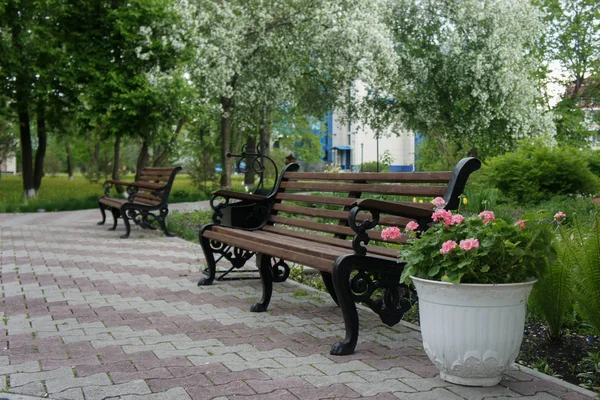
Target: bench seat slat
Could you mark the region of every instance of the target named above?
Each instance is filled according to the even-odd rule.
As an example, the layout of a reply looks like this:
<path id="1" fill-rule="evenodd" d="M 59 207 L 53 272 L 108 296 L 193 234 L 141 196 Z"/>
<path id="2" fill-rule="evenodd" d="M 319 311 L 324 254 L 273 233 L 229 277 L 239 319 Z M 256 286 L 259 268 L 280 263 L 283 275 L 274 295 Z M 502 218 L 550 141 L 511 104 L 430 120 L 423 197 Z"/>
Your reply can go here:
<path id="1" fill-rule="evenodd" d="M 309 266 L 324 271 L 331 272 L 333 264 L 331 260 L 318 258 L 313 255 L 281 248 L 277 244 L 273 245 L 266 245 L 261 243 L 257 243 L 253 238 L 241 238 L 240 232 L 243 232 L 238 230 L 230 234 L 208 230 L 204 232 L 203 237 L 221 242 L 254 252 L 259 252 L 268 254 L 274 257 L 281 258 L 287 261 L 295 262 L 300 264 Z"/>
<path id="2" fill-rule="evenodd" d="M 118 208 L 123 204 L 127 202 L 127 200 L 125 199 L 117 199 L 113 198 L 101 197 L 100 199 L 99 197 L 99 202 L 106 205 L 110 207 L 114 207 Z"/>
<path id="3" fill-rule="evenodd" d="M 369 184 L 357 184 L 349 183 L 345 184 L 331 183 L 305 182 L 289 181 L 281 182 L 280 187 L 285 189 L 305 191 L 317 191 L 343 193 L 353 192 L 370 193 L 404 196 L 425 196 L 429 197 L 444 196 L 446 190 L 446 186 L 423 186 L 401 185 Z"/>
<path id="4" fill-rule="evenodd" d="M 323 244 L 316 244 L 305 239 L 288 236 L 280 235 L 270 232 L 265 232 L 259 230 L 255 231 L 245 231 L 239 236 L 243 238 L 247 238 L 262 244 L 270 245 L 305 253 L 317 258 L 328 259 L 332 263 L 340 256 L 347 254 L 347 250 L 339 246 Z M 215 226 L 212 231 L 226 234 L 231 232 L 231 228 L 226 228 Z"/>
<path id="5" fill-rule="evenodd" d="M 351 241 L 343 239 L 320 235 L 305 231 L 298 231 L 287 229 L 277 226 L 268 225 L 262 228 L 263 231 L 272 232 L 278 234 L 291 236 L 301 238 L 307 238 L 316 243 L 324 243 L 346 248 L 353 251 Z M 367 249 L 368 253 L 391 257 L 398 257 L 398 249 L 388 248 L 379 246 L 367 245 Z M 402 238 L 399 243 L 406 243 L 406 238 Z"/>
<path id="6" fill-rule="evenodd" d="M 339 225 L 328 224 L 311 221 L 302 220 L 274 215 L 270 217 L 270 222 L 278 223 L 284 225 L 312 230 L 339 235 L 352 236 L 352 237 L 356 234 L 350 227 Z M 372 240 L 382 241 L 380 232 L 374 231 L 368 231 L 369 238 Z"/>

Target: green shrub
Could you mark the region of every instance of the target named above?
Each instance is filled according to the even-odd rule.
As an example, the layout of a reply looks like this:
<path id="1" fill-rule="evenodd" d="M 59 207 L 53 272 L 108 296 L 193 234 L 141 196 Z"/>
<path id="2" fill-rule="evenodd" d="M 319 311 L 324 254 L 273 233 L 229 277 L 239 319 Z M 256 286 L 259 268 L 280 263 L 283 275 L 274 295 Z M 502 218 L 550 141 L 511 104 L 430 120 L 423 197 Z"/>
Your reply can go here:
<path id="1" fill-rule="evenodd" d="M 199 228 L 206 224 L 212 222 L 211 218 L 213 213 L 212 210 L 200 210 L 192 212 L 184 212 L 174 211 L 170 213 L 167 219 L 167 224 L 168 230 L 174 233 L 178 236 L 187 240 L 197 242 L 199 241 Z"/>
<path id="2" fill-rule="evenodd" d="M 564 240 L 569 240 L 569 234 L 563 231 L 562 240 L 557 247 L 558 257 L 543 278 L 539 280 L 534 287 L 529 300 L 531 311 L 543 318 L 546 322 L 548 326 L 548 340 L 555 342 L 559 342 L 562 338 L 561 333 L 562 329 L 569 319 L 573 309 L 572 307 L 573 299 L 572 283 L 573 279 L 572 272 L 573 258 Z"/>
<path id="3" fill-rule="evenodd" d="M 484 168 L 484 174 L 492 185 L 498 188 L 503 194 L 521 204 L 530 203 L 536 204 L 555 195 L 592 195 L 597 193 L 600 188 L 600 179 L 590 171 L 585 154 L 579 150 L 567 147 L 550 148 L 539 143 L 527 143 L 515 152 L 509 152 L 491 159 Z"/>
<path id="4" fill-rule="evenodd" d="M 361 167 L 361 172 L 377 172 L 377 161 L 373 161 L 371 162 L 367 162 L 362 164 Z M 389 172 L 389 166 L 384 164 L 383 162 L 379 162 L 379 172 Z"/>
<path id="5" fill-rule="evenodd" d="M 600 151 L 598 150 L 594 150 L 596 151 L 591 151 L 587 153 L 587 160 L 590 171 L 595 175 L 599 177 L 600 177 Z"/>
<path id="6" fill-rule="evenodd" d="M 575 267 L 574 272 L 574 295 L 576 302 L 575 309 L 585 322 L 594 329 L 596 335 L 600 335 L 600 216 L 596 215 L 594 223 L 590 227 L 579 224 L 574 230 L 568 247 L 571 253 Z"/>

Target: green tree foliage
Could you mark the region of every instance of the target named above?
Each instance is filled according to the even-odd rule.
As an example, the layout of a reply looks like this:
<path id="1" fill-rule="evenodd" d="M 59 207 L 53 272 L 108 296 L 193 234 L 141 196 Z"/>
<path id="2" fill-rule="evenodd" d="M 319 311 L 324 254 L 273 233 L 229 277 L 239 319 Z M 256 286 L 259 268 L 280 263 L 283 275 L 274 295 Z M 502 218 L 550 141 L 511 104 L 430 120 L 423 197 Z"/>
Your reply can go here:
<path id="1" fill-rule="evenodd" d="M 398 76 L 391 90 L 392 100 L 379 102 L 380 112 L 392 112 L 410 129 L 421 132 L 427 137 L 432 136 L 454 141 L 461 155 L 472 154 L 484 158 L 513 148 L 516 139 L 545 133 L 551 128 L 551 122 L 537 106 L 540 96 L 534 74 L 539 63 L 534 49 L 540 38 L 542 26 L 538 10 L 526 2 L 518 0 L 472 0 L 462 1 L 429 0 L 418 2 L 404 0 L 396 2 L 390 22 L 394 33 L 398 58 Z"/>
<path id="2" fill-rule="evenodd" d="M 504 195 L 522 204 L 531 203 L 538 203 L 555 195 L 596 195 L 600 189 L 600 179 L 590 171 L 587 164 L 586 155 L 578 149 L 566 147 L 547 147 L 539 141 L 530 143 L 526 143 L 514 152 L 508 152 L 503 155 L 490 159 L 484 167 L 484 172 L 490 184 L 498 188 Z"/>
<path id="3" fill-rule="evenodd" d="M 110 137 L 115 137 L 114 147 L 113 176 L 120 166 L 119 155 L 121 138 L 133 137 L 139 140 L 141 149 L 137 164 L 138 170 L 151 163 L 149 154 L 154 153 L 153 165 L 164 163 L 166 157 L 180 132 L 188 112 L 190 89 L 181 69 L 189 51 L 185 31 L 174 0 L 93 1 L 69 0 L 69 13 L 63 22 L 71 37 L 69 49 L 74 60 L 75 70 L 78 81 L 85 89 L 81 93 L 80 122 L 82 131 L 94 131 L 98 141 L 103 141 Z"/>
<path id="4" fill-rule="evenodd" d="M 69 88 L 71 82 L 68 70 L 68 57 L 64 49 L 62 27 L 59 22 L 66 12 L 66 5 L 60 0 L 5 0 L 0 2 L 0 73 L 2 79 L 0 86 L 0 105 L 7 101 L 11 109 L 13 121 L 19 128 L 24 198 L 35 197 L 41 184 L 47 137 L 47 114 L 62 109 L 68 102 L 70 93 Z M 32 139 L 32 130 L 37 133 L 36 144 Z"/>
<path id="5" fill-rule="evenodd" d="M 554 108 L 557 131 L 556 139 L 559 143 L 581 147 L 589 147 L 591 138 L 595 133 L 590 128 L 590 120 L 586 121 L 584 112 L 581 107 L 596 102 L 600 95 L 600 87 L 594 84 L 593 78 L 600 73 L 600 26 L 598 22 L 600 16 L 600 3 L 596 0 L 538 0 L 534 2 L 543 10 L 547 27 L 544 43 L 546 50 L 546 62 L 557 62 L 565 76 L 555 79 L 566 88 L 562 99 Z"/>

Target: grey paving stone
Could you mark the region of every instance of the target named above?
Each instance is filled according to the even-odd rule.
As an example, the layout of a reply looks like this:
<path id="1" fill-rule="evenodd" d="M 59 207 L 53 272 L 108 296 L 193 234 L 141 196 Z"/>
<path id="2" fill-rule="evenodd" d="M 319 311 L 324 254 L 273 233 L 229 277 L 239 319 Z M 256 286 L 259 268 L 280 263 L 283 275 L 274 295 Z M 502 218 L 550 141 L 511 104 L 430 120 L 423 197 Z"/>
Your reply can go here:
<path id="1" fill-rule="evenodd" d="M 150 394 L 151 391 L 147 384 L 142 380 L 137 380 L 117 385 L 105 386 L 94 386 L 84 387 L 83 389 L 86 400 L 101 400 L 112 397 L 121 397 L 127 395 L 143 395 Z"/>
<path id="2" fill-rule="evenodd" d="M 49 380 L 69 380 L 74 379 L 74 375 L 72 369 L 67 367 L 62 367 L 55 370 L 31 373 L 15 373 L 10 375 L 10 385 L 11 389 L 16 387 L 21 386 L 28 384 L 32 382 L 39 382 Z"/>
<path id="3" fill-rule="evenodd" d="M 318 370 L 312 366 L 308 365 L 301 365 L 296 367 L 280 368 L 263 368 L 260 370 L 273 379 L 279 379 L 293 377 L 303 377 L 309 375 L 324 376 L 323 372 Z"/>
<path id="4" fill-rule="evenodd" d="M 88 386 L 107 386 L 112 384 L 108 374 L 100 373 L 81 378 L 59 379 L 52 379 L 46 380 L 46 386 L 49 393 L 53 393 L 62 392 L 68 389 L 73 388 L 80 388 Z"/>
<path id="5" fill-rule="evenodd" d="M 406 378 L 421 379 L 418 375 L 411 372 L 401 367 L 394 367 L 387 370 L 381 371 L 363 371 L 359 370 L 355 372 L 359 376 L 370 382 L 375 382 L 373 383 L 384 381 L 390 379 L 397 379 Z"/>
<path id="6" fill-rule="evenodd" d="M 453 385 L 446 388 L 448 390 L 460 396 L 465 399 L 470 400 L 480 400 L 490 398 L 503 397 L 507 398 L 514 397 L 520 397 L 521 395 L 506 388 L 502 386 L 497 386 L 484 388 L 474 387 L 469 387 L 457 385 Z"/>
<path id="7" fill-rule="evenodd" d="M 354 361 L 346 362 L 330 363 L 326 364 L 314 363 L 313 366 L 321 371 L 327 375 L 335 375 L 339 374 L 343 372 L 356 371 L 374 371 L 376 369 L 358 360 L 352 360 Z"/>
<path id="8" fill-rule="evenodd" d="M 3 375 L 17 373 L 29 373 L 42 371 L 41 370 L 39 362 L 35 361 L 29 361 L 24 363 L 13 365 L 8 365 L 0 367 L 0 375 Z"/>
<path id="9" fill-rule="evenodd" d="M 312 376 L 308 375 L 303 377 L 306 381 L 310 383 L 316 387 L 320 387 L 329 386 L 333 384 L 340 383 L 367 383 L 367 381 L 354 373 L 348 372 L 344 372 L 339 374 L 334 375 L 322 376 Z"/>
<path id="10" fill-rule="evenodd" d="M 397 380 L 391 379 L 374 384 L 370 382 L 360 383 L 349 383 L 346 385 L 363 396 L 373 396 L 381 393 L 392 392 L 404 392 L 408 393 L 415 392 L 415 390 L 401 381 Z"/>
<path id="11" fill-rule="evenodd" d="M 334 366 L 334 362 L 328 358 L 320 354 L 310 355 L 311 356 L 288 358 L 290 357 L 280 357 L 274 359 L 286 367 L 295 367 L 305 365 L 315 365 L 317 364 L 323 366 L 329 364 Z"/>
<path id="12" fill-rule="evenodd" d="M 36 381 L 17 387 L 11 387 L 9 392 L 13 393 L 40 397 L 47 398 L 47 394 L 41 382 Z"/>
<path id="13" fill-rule="evenodd" d="M 178 388 L 173 388 L 166 391 L 157 393 L 140 395 L 124 395 L 124 396 L 108 398 L 107 400 L 114 400 L 118 399 L 125 400 L 191 400 L 191 398 L 183 388 L 177 387 Z"/>
<path id="14" fill-rule="evenodd" d="M 422 392 L 411 393 L 399 392 L 394 393 L 396 397 L 397 397 L 403 400 L 463 400 L 464 398 L 457 395 L 451 392 L 444 388 L 438 388 L 430 391 Z"/>
<path id="15" fill-rule="evenodd" d="M 85 397 L 81 388 L 72 388 L 59 393 L 52 394 L 52 398 L 54 399 L 61 400 L 85 400 Z"/>
<path id="16" fill-rule="evenodd" d="M 452 384 L 444 381 L 439 378 L 439 376 L 437 376 L 433 378 L 416 378 L 418 379 L 410 378 L 401 378 L 402 382 L 412 387 L 418 391 L 429 391 L 435 388 L 454 386 Z"/>

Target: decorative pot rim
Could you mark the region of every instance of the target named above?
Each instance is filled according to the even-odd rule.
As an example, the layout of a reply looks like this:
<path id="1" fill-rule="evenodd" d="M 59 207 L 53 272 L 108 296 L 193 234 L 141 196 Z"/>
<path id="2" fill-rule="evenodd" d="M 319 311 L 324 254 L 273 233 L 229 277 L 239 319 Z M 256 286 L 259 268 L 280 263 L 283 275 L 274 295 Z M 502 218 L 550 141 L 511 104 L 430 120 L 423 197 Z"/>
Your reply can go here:
<path id="1" fill-rule="evenodd" d="M 511 287 L 528 286 L 536 283 L 538 279 L 532 279 L 522 282 L 511 283 L 493 284 L 464 283 L 460 283 L 456 284 L 450 282 L 446 282 L 415 277 L 416 276 L 410 276 L 411 280 L 420 282 L 424 284 L 430 283 L 440 285 L 451 287 L 455 287 L 459 286 L 466 287 L 483 288 L 490 287 L 488 288 L 501 287 Z"/>

